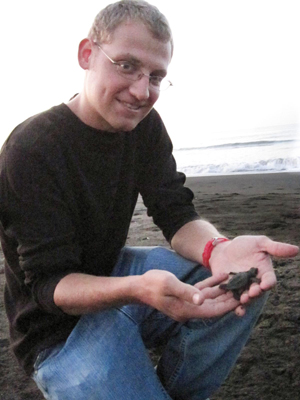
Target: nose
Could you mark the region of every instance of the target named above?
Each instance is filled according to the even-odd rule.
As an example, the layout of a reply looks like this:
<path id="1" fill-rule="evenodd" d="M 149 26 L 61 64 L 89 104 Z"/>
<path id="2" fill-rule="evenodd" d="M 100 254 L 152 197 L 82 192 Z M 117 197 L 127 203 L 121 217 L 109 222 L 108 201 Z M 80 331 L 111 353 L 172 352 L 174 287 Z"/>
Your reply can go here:
<path id="1" fill-rule="evenodd" d="M 139 80 L 133 81 L 132 81 L 130 86 L 129 89 L 130 93 L 137 99 L 140 101 L 144 101 L 148 99 L 150 95 L 149 86 L 149 77 L 148 77 L 144 75 Z"/>

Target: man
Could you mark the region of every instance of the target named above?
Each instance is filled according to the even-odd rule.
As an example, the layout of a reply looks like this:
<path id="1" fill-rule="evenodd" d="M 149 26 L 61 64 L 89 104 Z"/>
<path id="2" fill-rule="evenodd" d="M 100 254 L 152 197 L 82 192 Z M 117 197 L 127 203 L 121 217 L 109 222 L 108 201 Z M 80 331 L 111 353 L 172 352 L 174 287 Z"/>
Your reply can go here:
<path id="1" fill-rule="evenodd" d="M 205 399 L 220 386 L 234 364 L 267 299 L 263 293 L 277 284 L 269 255 L 288 257 L 298 254 L 297 246 L 274 242 L 266 237 L 238 237 L 229 241 L 213 226 L 199 217 L 194 210 L 191 191 L 183 186 L 184 175 L 176 172 L 171 143 L 160 117 L 153 108 L 165 79 L 173 50 L 172 36 L 167 22 L 156 8 L 142 1 L 125 0 L 107 7 L 96 18 L 89 36 L 79 44 L 78 61 L 85 72 L 84 89 L 68 103 L 55 107 L 24 122 L 15 129 L 4 145 L 1 155 L 1 241 L 6 260 L 5 269 L 7 282 L 5 298 L 13 349 L 25 371 L 32 376 L 47 399 L 138 399 Z M 124 247 L 138 192 L 142 195 L 148 211 L 174 249 Z M 257 266 L 261 283 L 256 283 L 237 300 L 219 288 L 219 283 L 227 279 L 229 272 L 246 270 Z M 164 349 L 156 371 L 149 358 L 147 348 L 160 345 Z"/>

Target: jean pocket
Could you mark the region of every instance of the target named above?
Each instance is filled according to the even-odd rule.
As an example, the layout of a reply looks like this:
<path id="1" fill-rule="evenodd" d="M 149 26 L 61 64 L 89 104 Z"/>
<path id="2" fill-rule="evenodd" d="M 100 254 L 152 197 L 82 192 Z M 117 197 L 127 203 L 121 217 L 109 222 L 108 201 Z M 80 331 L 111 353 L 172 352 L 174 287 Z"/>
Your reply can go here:
<path id="1" fill-rule="evenodd" d="M 45 360 L 58 354 L 64 345 L 64 343 L 60 343 L 60 344 L 52 346 L 49 348 L 42 350 L 38 355 L 33 366 L 35 371 L 36 371 L 41 367 Z"/>
<path id="2" fill-rule="evenodd" d="M 51 349 L 53 348 L 47 348 L 49 349 L 42 350 L 38 355 L 35 361 L 34 366 L 33 366 L 35 371 L 37 371 L 40 367 L 44 360 L 51 354 Z"/>

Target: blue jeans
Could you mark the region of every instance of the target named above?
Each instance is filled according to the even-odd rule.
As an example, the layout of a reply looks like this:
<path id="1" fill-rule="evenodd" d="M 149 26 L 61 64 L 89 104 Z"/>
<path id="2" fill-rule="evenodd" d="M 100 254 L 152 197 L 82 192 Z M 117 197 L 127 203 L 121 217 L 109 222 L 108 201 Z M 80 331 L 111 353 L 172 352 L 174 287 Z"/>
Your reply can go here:
<path id="1" fill-rule="evenodd" d="M 40 353 L 35 363 L 33 378 L 44 395 L 46 399 L 57 400 L 198 400 L 205 399 L 220 387 L 234 365 L 239 354 L 246 342 L 262 310 L 267 296 L 262 296 L 250 304 L 244 317 L 237 317 L 232 311 L 222 317 L 205 320 L 191 320 L 186 323 L 178 323 L 151 307 L 141 304 L 132 304 L 82 316 L 66 341 Z M 181 257 L 173 251 L 163 248 L 135 248 L 125 247 L 122 252 L 113 272 L 112 276 L 122 276 L 142 274 L 151 269 L 168 270 L 185 282 L 193 284 L 208 277 L 211 273 L 202 266 Z M 157 368 L 153 368 L 147 349 L 162 345 L 163 350 Z"/>

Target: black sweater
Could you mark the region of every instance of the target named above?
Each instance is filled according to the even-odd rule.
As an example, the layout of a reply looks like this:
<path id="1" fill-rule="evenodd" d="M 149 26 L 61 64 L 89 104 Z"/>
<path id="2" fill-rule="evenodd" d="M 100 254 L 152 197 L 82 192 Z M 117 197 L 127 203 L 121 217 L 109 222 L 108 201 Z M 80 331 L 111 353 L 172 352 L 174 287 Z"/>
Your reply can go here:
<path id="1" fill-rule="evenodd" d="M 69 273 L 76 272 L 106 276 L 110 274 L 120 251 L 126 241 L 128 231 L 138 194 L 141 193 L 149 214 L 162 230 L 167 240 L 171 239 L 178 229 L 186 223 L 198 218 L 192 203 L 193 193 L 183 186 L 185 179 L 183 174 L 176 172 L 176 165 L 172 155 L 172 145 L 159 116 L 154 109 L 133 131 L 115 133 L 99 131 L 86 125 L 75 116 L 66 105 L 62 104 L 25 121 L 14 130 L 3 146 L 0 157 L 0 230 L 2 247 L 5 257 L 6 286 L 5 291 L 5 304 L 10 326 L 12 347 L 20 363 L 27 373 L 31 374 L 35 357 L 42 350 L 67 338 L 79 318 L 64 313 L 54 304 L 53 295 L 57 282 Z"/>

